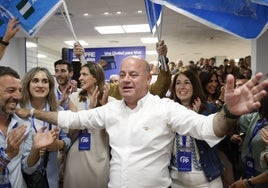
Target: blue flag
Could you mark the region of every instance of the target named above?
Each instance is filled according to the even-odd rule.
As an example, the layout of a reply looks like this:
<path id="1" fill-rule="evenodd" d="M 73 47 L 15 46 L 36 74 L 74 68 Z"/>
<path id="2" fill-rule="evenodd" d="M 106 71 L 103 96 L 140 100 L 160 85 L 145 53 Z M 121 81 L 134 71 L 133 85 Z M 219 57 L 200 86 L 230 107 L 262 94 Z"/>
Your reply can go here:
<path id="1" fill-rule="evenodd" d="M 264 5 L 268 6 L 268 0 L 251 0 L 251 2 L 258 4 Z"/>
<path id="2" fill-rule="evenodd" d="M 34 36 L 36 33 L 45 22 L 52 14 L 61 4 L 63 0 L 0 0 L 1 4 L 5 10 L 6 12 L 10 12 L 12 15 L 12 17 L 16 17 L 19 21 L 22 28 L 29 36 Z"/>
<path id="3" fill-rule="evenodd" d="M 157 30 L 157 26 L 158 28 L 161 24 L 160 21 L 161 23 L 162 9 L 162 5 L 157 4 L 153 3 L 149 0 L 144 0 L 145 4 L 146 11 L 149 24 L 151 30 L 152 31 L 150 32 L 154 34 Z"/>
<path id="4" fill-rule="evenodd" d="M 237 36 L 247 39 L 253 39 L 258 37 L 267 29 L 268 15 L 268 11 L 267 0 L 186 0 L 152 0 L 153 2 L 161 4 L 166 6 L 173 10 L 178 12 L 199 22 L 206 25 L 216 29 L 219 29 Z"/>

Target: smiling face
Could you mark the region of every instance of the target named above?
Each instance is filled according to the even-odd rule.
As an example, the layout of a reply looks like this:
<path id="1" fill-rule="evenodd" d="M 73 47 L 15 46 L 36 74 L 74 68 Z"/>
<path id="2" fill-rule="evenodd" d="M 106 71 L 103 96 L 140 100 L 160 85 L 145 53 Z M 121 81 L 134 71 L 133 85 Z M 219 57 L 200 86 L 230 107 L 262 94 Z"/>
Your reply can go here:
<path id="1" fill-rule="evenodd" d="M 122 62 L 120 66 L 120 71 L 119 76 L 120 74 L 119 83 L 119 90 L 127 105 L 131 108 L 135 108 L 139 99 L 143 98 L 148 92 L 148 89 L 152 78 L 150 74 L 149 73 L 149 65 L 143 59 L 136 57 L 126 57 Z"/>
<path id="2" fill-rule="evenodd" d="M 41 71 L 38 71 L 32 78 L 29 85 L 29 90 L 32 97 L 32 98 L 37 99 L 42 99 L 46 98 L 49 92 L 49 80 L 45 72 Z"/>
<path id="3" fill-rule="evenodd" d="M 214 95 L 217 91 L 218 83 L 217 78 L 215 74 L 213 74 L 211 78 L 209 83 L 207 84 L 205 90 L 206 88 L 207 93 L 210 95 Z"/>
<path id="4" fill-rule="evenodd" d="M 68 67 L 66 64 L 57 64 L 55 68 L 55 76 L 57 81 L 59 85 L 63 86 L 67 85 L 69 81 L 73 75 L 73 71 L 69 72 Z"/>
<path id="5" fill-rule="evenodd" d="M 180 76 L 179 74 L 176 80 L 175 87 L 176 96 L 180 99 L 180 100 L 184 106 L 189 106 L 191 101 L 191 98 L 193 94 L 193 87 L 191 82 L 189 78 L 187 78 L 184 74 L 180 74 Z"/>
<path id="6" fill-rule="evenodd" d="M 84 90 L 90 91 L 93 88 L 94 89 L 96 85 L 97 80 L 93 76 L 90 72 L 88 68 L 86 67 L 82 67 L 81 71 L 80 69 L 80 74 L 79 81 L 81 85 L 81 88 Z"/>
<path id="7" fill-rule="evenodd" d="M 14 112 L 17 105 L 17 104 L 21 98 L 21 85 L 20 80 L 12 76 L 8 75 L 5 75 L 0 77 L 0 113 L 7 114 L 11 114 Z"/>

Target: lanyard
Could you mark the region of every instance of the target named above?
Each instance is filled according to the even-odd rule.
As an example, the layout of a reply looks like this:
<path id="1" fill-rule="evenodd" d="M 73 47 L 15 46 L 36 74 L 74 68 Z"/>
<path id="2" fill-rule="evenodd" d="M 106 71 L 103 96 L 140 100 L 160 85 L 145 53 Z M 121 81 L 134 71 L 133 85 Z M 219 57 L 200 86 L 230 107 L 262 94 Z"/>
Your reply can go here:
<path id="1" fill-rule="evenodd" d="M 59 102 L 62 97 L 62 94 L 58 88 L 57 91 L 57 98 Z M 61 105 L 64 109 L 64 110 L 68 110 L 68 104 L 69 103 L 65 102 Z"/>
<path id="2" fill-rule="evenodd" d="M 259 119 L 256 123 L 254 129 L 250 138 L 248 142 L 249 152 L 252 153 L 252 147 L 251 143 L 254 137 L 256 136 L 260 129 L 262 129 L 264 125 L 268 123 L 268 121 L 265 117 L 264 119 Z"/>
<path id="3" fill-rule="evenodd" d="M 88 110 L 88 105 L 87 98 L 84 102 L 84 109 L 87 110 Z"/>
<path id="4" fill-rule="evenodd" d="M 62 97 L 62 94 L 60 92 L 58 88 L 57 90 L 57 97 L 59 101 Z"/>
<path id="5" fill-rule="evenodd" d="M 186 136 L 184 134 L 182 137 L 182 144 L 183 148 L 186 148 Z"/>
<path id="6" fill-rule="evenodd" d="M 33 116 L 32 115 L 31 120 L 32 124 L 35 131 L 35 132 L 39 131 L 37 129 L 37 126 L 35 124 L 35 117 Z M 46 103 L 45 107 L 45 111 L 49 111 L 48 110 L 49 106 L 48 108 L 48 103 Z M 43 125 L 41 126 L 45 126 L 47 122 L 43 121 Z"/>

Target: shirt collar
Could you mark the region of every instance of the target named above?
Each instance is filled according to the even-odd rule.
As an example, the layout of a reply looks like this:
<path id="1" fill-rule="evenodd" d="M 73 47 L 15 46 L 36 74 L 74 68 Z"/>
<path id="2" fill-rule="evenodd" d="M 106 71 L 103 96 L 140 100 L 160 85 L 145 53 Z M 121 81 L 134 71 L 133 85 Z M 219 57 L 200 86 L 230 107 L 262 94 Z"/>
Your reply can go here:
<path id="1" fill-rule="evenodd" d="M 146 95 L 142 98 L 139 100 L 138 99 L 137 106 L 135 109 L 141 107 L 143 107 L 145 103 L 149 97 L 150 95 L 149 90 Z M 126 108 L 127 106 L 124 99 L 123 98 L 122 103 Z"/>

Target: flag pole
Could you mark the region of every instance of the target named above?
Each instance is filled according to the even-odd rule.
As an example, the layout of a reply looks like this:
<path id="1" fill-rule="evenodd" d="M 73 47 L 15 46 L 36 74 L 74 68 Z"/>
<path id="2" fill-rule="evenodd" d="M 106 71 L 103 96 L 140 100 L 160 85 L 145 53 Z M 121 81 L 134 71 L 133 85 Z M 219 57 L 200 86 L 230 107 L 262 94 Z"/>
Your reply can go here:
<path id="1" fill-rule="evenodd" d="M 63 1 L 63 5 L 64 11 L 66 14 L 64 15 L 63 13 L 64 19 L 66 15 L 66 17 L 69 25 L 69 27 L 73 35 L 74 39 L 74 40 L 78 42 L 78 40 L 73 27 L 69 14 L 67 7 L 67 6 L 64 0 Z M 85 56 L 83 53 L 80 58 L 80 63 L 81 61 L 82 65 L 87 64 L 87 62 L 85 58 Z"/>
<path id="2" fill-rule="evenodd" d="M 154 4 L 151 0 L 151 2 L 153 13 L 154 20 L 156 32 L 158 40 L 158 42 L 161 42 L 162 28 L 162 24 L 163 16 L 162 18 L 163 14 L 163 9 L 161 12 L 161 16 L 160 14 L 161 18 L 160 22 L 159 26 L 160 24 L 160 28 L 159 30 L 158 25 L 157 23 L 155 9 Z M 163 68 L 165 72 L 166 71 L 169 69 L 167 69 L 166 60 L 164 56 L 162 55 L 161 55 L 157 58 L 159 58 L 158 64 L 160 60 L 160 62 L 162 66 L 162 70 Z"/>

